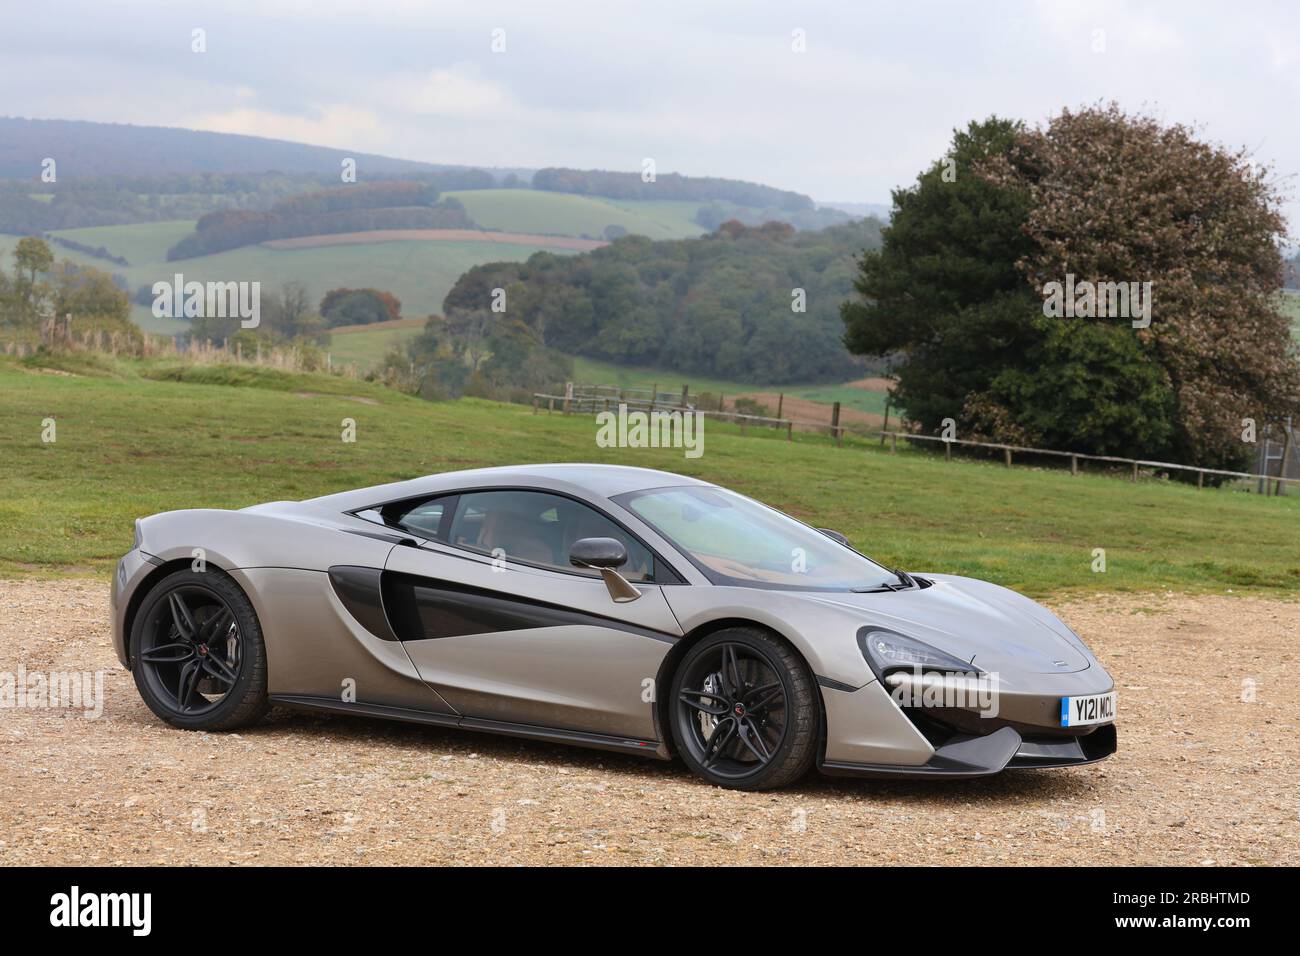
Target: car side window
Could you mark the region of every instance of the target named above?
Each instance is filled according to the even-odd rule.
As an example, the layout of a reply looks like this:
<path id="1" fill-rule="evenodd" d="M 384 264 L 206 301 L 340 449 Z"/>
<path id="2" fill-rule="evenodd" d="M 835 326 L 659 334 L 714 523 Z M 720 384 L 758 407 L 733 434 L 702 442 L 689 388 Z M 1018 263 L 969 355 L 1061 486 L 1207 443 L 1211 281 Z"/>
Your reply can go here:
<path id="1" fill-rule="evenodd" d="M 597 576 L 598 572 L 574 568 L 568 561 L 573 542 L 587 537 L 610 537 L 622 542 L 629 556 L 628 562 L 619 570 L 629 581 L 654 581 L 654 559 L 648 549 L 611 520 L 592 508 L 568 498 L 541 492 L 503 490 L 461 494 L 451 524 L 447 543 L 487 554 L 502 555 L 509 559 L 575 573 Z"/>
<path id="2" fill-rule="evenodd" d="M 380 519 L 387 526 L 401 529 L 419 537 L 429 539 L 440 539 L 440 533 L 447 510 L 454 503 L 454 496 L 442 496 L 413 502 L 409 501 L 395 503 L 384 506 L 378 513 Z M 360 517 L 369 517 L 369 513 L 363 512 Z"/>

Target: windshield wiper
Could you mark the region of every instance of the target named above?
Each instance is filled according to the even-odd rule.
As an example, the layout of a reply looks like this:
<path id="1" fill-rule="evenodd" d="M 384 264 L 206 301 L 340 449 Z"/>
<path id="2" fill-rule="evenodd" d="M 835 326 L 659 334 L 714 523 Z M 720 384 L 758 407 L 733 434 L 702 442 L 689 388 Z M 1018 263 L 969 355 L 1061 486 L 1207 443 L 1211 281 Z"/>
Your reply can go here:
<path id="1" fill-rule="evenodd" d="M 891 571 L 898 579 L 898 583 L 883 582 L 877 586 L 867 587 L 857 587 L 849 589 L 851 593 L 877 593 L 894 592 L 912 588 L 917 586 L 914 578 L 904 570 L 893 570 Z"/>

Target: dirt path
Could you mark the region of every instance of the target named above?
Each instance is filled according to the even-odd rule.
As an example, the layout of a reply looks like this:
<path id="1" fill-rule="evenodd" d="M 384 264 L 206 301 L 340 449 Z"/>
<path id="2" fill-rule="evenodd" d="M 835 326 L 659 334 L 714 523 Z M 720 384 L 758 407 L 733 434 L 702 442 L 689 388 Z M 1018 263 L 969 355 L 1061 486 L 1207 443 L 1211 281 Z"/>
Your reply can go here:
<path id="1" fill-rule="evenodd" d="M 0 671 L 105 670 L 103 716 L 87 720 L 79 711 L 4 707 L 0 715 L 0 864 L 289 863 L 775 863 L 1300 864 L 1296 766 L 1300 764 L 1300 698 L 1294 676 L 1300 604 L 1226 597 L 1107 597 L 1061 605 L 1056 609 L 1087 639 L 1116 678 L 1120 696 L 1120 752 L 1106 763 L 1072 770 L 1017 772 L 979 781 L 900 783 L 830 781 L 814 777 L 788 792 L 743 795 L 697 783 L 681 766 L 494 737 L 366 720 L 284 714 L 242 735 L 205 735 L 171 730 L 150 715 L 109 647 L 105 581 L 0 582 Z"/>
<path id="2" fill-rule="evenodd" d="M 820 422 L 830 425 L 833 405 L 787 394 L 781 403 L 782 417 L 801 422 Z M 857 425 L 878 428 L 884 423 L 884 416 L 847 407 L 841 407 L 841 424 L 846 427 Z M 731 398 L 748 398 L 762 403 L 768 410 L 768 416 L 776 416 L 780 393 L 773 391 L 757 391 L 739 395 Z"/>

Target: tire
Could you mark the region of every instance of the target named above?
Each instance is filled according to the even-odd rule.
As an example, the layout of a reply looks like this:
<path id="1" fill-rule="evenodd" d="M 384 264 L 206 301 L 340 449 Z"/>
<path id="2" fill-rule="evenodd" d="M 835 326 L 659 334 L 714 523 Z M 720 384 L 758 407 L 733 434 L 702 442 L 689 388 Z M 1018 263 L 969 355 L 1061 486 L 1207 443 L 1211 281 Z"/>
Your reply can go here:
<path id="1" fill-rule="evenodd" d="M 742 790 L 774 789 L 794 783 L 810 770 L 815 760 L 820 724 L 819 702 L 814 679 L 800 655 L 786 641 L 758 628 L 731 627 L 708 636 L 689 649 L 676 668 L 671 684 L 670 723 L 678 754 L 696 775 L 715 785 Z"/>
<path id="2" fill-rule="evenodd" d="M 266 653 L 260 626 L 250 601 L 233 579 L 216 568 L 201 572 L 186 569 L 167 576 L 151 588 L 135 616 L 130 635 L 130 656 L 136 686 L 149 709 L 166 723 L 184 730 L 230 731 L 257 721 L 268 711 Z"/>

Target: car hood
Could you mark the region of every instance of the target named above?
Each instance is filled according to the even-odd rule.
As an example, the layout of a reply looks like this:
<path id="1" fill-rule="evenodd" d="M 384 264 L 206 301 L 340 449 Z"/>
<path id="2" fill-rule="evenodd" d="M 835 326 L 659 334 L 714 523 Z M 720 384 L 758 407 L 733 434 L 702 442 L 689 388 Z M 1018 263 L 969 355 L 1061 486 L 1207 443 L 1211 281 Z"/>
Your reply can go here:
<path id="1" fill-rule="evenodd" d="M 888 628 L 925 642 L 989 672 L 1067 673 L 1089 669 L 1094 659 L 1080 639 L 1050 611 L 1035 602 L 1003 587 L 964 577 L 925 574 L 932 585 L 893 592 L 853 593 L 803 593 L 807 600 L 860 613 L 863 624 Z"/>

